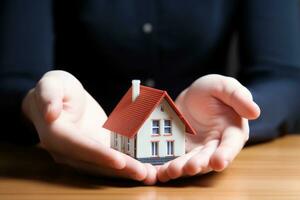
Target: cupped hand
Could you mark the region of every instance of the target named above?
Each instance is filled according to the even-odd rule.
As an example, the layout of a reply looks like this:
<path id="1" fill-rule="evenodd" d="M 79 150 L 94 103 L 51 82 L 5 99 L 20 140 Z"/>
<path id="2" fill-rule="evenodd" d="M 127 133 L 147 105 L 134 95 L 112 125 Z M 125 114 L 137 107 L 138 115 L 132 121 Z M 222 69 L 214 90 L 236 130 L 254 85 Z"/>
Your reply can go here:
<path id="1" fill-rule="evenodd" d="M 83 87 L 81 83 L 71 74 L 63 71 L 50 71 L 43 76 L 34 89 L 30 90 L 23 101 L 22 109 L 25 114 L 34 125 L 38 133 L 42 147 L 46 149 L 52 156 L 56 162 L 68 165 L 87 172 L 100 175 L 127 178 L 142 181 L 146 184 L 154 184 L 156 181 L 156 170 L 151 164 L 143 164 L 127 155 L 110 148 L 110 132 L 102 127 L 107 118 L 106 114 L 100 106 Z"/>
<path id="2" fill-rule="evenodd" d="M 192 176 L 198 174 L 206 173 L 210 171 L 222 171 L 230 164 L 241 150 L 249 137 L 249 129 L 248 120 L 255 119 L 260 116 L 260 110 L 258 106 L 253 100 L 252 96 L 248 89 L 233 78 L 214 74 L 201 77 L 179 95 L 176 101 L 178 107 L 191 124 L 196 131 L 197 135 L 186 134 L 186 143 L 187 153 L 163 165 L 158 168 L 158 180 L 164 182 L 184 176 Z"/>

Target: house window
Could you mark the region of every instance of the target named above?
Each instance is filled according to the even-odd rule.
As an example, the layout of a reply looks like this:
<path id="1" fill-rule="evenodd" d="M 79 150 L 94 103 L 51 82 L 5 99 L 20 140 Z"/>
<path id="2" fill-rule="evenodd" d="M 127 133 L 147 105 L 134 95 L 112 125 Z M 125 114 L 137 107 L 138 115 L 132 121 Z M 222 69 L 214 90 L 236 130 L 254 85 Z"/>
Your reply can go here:
<path id="1" fill-rule="evenodd" d="M 174 141 L 167 141 L 167 155 L 174 155 Z"/>
<path id="2" fill-rule="evenodd" d="M 162 105 L 160 108 L 161 112 L 164 112 L 164 107 Z"/>
<path id="3" fill-rule="evenodd" d="M 118 137 L 117 133 L 114 133 L 114 145 L 116 149 L 118 145 Z"/>
<path id="4" fill-rule="evenodd" d="M 171 134 L 172 133 L 171 120 L 164 120 L 164 133 Z"/>
<path id="5" fill-rule="evenodd" d="M 131 139 L 127 138 L 127 150 L 129 153 L 130 149 L 130 140 Z"/>
<path id="6" fill-rule="evenodd" d="M 151 154 L 153 157 L 157 157 L 158 155 L 158 141 L 154 141 L 156 142 L 151 142 Z"/>
<path id="7" fill-rule="evenodd" d="M 160 127 L 159 124 L 159 120 L 152 120 L 152 134 L 155 135 L 159 135 L 159 131 Z"/>

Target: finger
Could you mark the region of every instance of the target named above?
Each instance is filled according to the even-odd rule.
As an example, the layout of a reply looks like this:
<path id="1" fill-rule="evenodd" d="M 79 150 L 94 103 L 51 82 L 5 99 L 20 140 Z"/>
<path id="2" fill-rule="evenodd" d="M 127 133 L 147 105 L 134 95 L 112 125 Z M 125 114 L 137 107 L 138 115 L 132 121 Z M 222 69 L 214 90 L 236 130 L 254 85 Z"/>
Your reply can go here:
<path id="1" fill-rule="evenodd" d="M 217 148 L 219 141 L 217 140 L 213 140 L 209 142 L 208 142 L 204 147 L 189 159 L 184 166 L 184 174 L 191 176 L 195 175 L 199 173 L 204 173 L 209 167 L 209 161 L 212 155 L 215 151 Z"/>
<path id="2" fill-rule="evenodd" d="M 147 177 L 143 180 L 145 181 L 143 181 L 145 185 L 154 185 L 156 183 L 157 177 L 156 179 L 157 172 L 156 168 L 152 165 L 148 163 L 146 163 L 145 166 L 147 170 Z"/>
<path id="3" fill-rule="evenodd" d="M 260 114 L 260 109 L 258 105 L 252 100 L 252 97 L 249 91 L 245 87 L 239 88 L 238 87 L 234 89 L 230 95 L 232 96 L 229 97 L 228 103 L 235 111 L 243 117 L 249 119 L 256 119 Z"/>
<path id="4" fill-rule="evenodd" d="M 132 167 L 131 169 L 130 164 L 125 167 L 122 169 L 116 169 L 110 168 L 106 166 L 98 165 L 84 161 L 77 160 L 66 157 L 59 154 L 52 154 L 53 157 L 56 162 L 70 166 L 81 171 L 83 171 L 92 175 L 97 175 L 109 177 L 118 177 L 130 179 L 134 180 L 138 180 L 135 172 L 133 172 Z"/>
<path id="5" fill-rule="evenodd" d="M 210 160 L 210 165 L 214 171 L 221 171 L 225 169 L 233 160 L 243 147 L 246 141 L 247 136 L 245 136 L 245 134 L 240 128 L 234 127 L 229 127 L 225 129 L 218 148 L 212 156 Z"/>
<path id="6" fill-rule="evenodd" d="M 214 91 L 214 95 L 225 103 L 230 106 L 240 115 L 245 118 L 250 119 L 256 119 L 260 114 L 260 109 L 258 105 L 253 101 L 253 98 L 249 90 L 236 80 L 236 79 L 228 77 L 220 76 L 220 86 L 215 90 Z"/>
<path id="7" fill-rule="evenodd" d="M 131 157 L 127 155 L 124 155 L 125 159 L 125 166 L 124 170 L 126 171 L 130 178 L 135 180 L 142 181 L 146 179 L 147 177 L 147 172 L 148 174 L 147 168 L 144 164 Z M 150 181 L 151 183 L 151 180 Z"/>
<path id="8" fill-rule="evenodd" d="M 170 162 L 167 168 L 166 167 L 167 176 L 172 179 L 175 179 L 184 175 L 184 169 L 183 169 L 187 161 L 196 154 L 200 151 L 201 151 L 202 147 L 199 147 L 195 148 L 191 151 L 190 152 L 179 157 L 171 161 Z"/>
<path id="9" fill-rule="evenodd" d="M 42 140 L 46 141 L 44 144 L 49 151 L 56 152 L 76 160 L 80 160 L 92 163 L 99 165 L 105 165 L 109 167 L 117 169 L 121 169 L 125 167 L 125 161 L 124 154 L 110 148 L 105 145 L 95 141 L 79 133 L 77 129 L 72 126 L 68 126 L 65 122 L 61 122 L 60 119 L 50 124 L 50 129 L 51 133 L 45 135 L 52 138 L 45 138 Z"/>
<path id="10" fill-rule="evenodd" d="M 44 118 L 47 122 L 50 122 L 56 120 L 60 114 L 62 110 L 63 104 L 63 88 L 62 83 L 58 80 L 52 77 L 48 77 L 46 76 L 41 79 L 38 83 L 35 90 L 35 96 L 38 103 L 38 106 Z"/>
<path id="11" fill-rule="evenodd" d="M 168 165 L 171 163 L 169 162 L 166 163 L 162 165 L 163 166 L 158 167 L 157 178 L 160 182 L 166 182 L 170 180 L 171 178 L 168 176 L 167 171 Z"/>
<path id="12" fill-rule="evenodd" d="M 39 102 L 41 102 L 40 104 L 46 120 L 50 122 L 56 120 L 60 113 L 61 113 L 62 109 L 67 110 L 66 117 L 73 121 L 77 121 L 78 117 L 82 116 L 84 109 L 86 97 L 86 93 L 82 85 L 74 76 L 67 72 L 58 70 L 48 72 L 44 75 L 37 85 L 36 90 L 37 90 L 36 95 Z"/>
<path id="13" fill-rule="evenodd" d="M 212 169 L 209 165 L 207 168 L 203 168 L 200 173 L 199 173 L 196 175 L 201 174 L 206 174 L 212 171 Z"/>
<path id="14" fill-rule="evenodd" d="M 201 78 L 194 82 L 186 93 L 187 98 L 195 98 L 195 93 L 200 98 L 204 95 L 210 95 L 218 99 L 231 107 L 240 115 L 245 118 L 250 119 L 254 119 L 258 117 L 260 113 L 260 110 L 257 104 L 253 100 L 252 96 L 249 90 L 236 80 L 236 79 L 229 77 L 219 75 L 213 74 L 211 75 L 207 75 Z"/>

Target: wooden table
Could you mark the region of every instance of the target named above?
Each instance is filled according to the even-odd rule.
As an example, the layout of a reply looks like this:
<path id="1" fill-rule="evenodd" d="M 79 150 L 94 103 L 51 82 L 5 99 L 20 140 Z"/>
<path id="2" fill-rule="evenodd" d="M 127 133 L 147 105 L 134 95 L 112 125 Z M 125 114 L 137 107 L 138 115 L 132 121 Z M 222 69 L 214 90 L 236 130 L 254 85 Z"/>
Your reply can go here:
<path id="1" fill-rule="evenodd" d="M 155 186 L 144 186 L 132 181 L 94 177 L 81 174 L 70 168 L 55 164 L 47 153 L 41 149 L 32 147 L 28 148 L 9 145 L 0 145 L 0 200 L 13 199 L 26 199 L 30 200 L 41 199 L 105 199 L 128 200 L 173 199 L 258 199 L 300 199 L 300 135 L 289 135 L 274 141 L 245 148 L 234 162 L 228 169 L 221 173 L 213 173 L 201 176 L 177 180 L 166 184 L 159 184 Z"/>

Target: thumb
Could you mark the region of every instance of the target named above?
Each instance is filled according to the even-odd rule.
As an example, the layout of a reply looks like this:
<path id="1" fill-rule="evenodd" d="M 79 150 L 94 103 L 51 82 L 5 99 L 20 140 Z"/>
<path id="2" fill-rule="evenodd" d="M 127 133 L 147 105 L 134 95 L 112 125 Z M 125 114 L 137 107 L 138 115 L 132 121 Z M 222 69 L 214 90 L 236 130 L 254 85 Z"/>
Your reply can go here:
<path id="1" fill-rule="evenodd" d="M 260 114 L 260 109 L 258 105 L 254 102 L 250 91 L 234 78 L 224 76 L 220 75 L 213 74 L 211 75 L 207 75 L 201 78 L 194 82 L 188 91 L 186 96 L 191 97 L 200 96 L 210 96 L 219 100 L 231 107 L 242 117 L 249 119 L 256 119 Z"/>
<path id="2" fill-rule="evenodd" d="M 38 105 L 38 107 L 44 118 L 47 122 L 51 122 L 56 120 L 59 116 L 62 110 L 63 106 L 63 85 L 59 80 L 54 77 L 48 76 L 44 76 L 38 83 L 35 90 L 35 95 Z"/>
<path id="3" fill-rule="evenodd" d="M 213 93 L 214 96 L 233 108 L 239 115 L 250 120 L 258 118 L 260 114 L 260 109 L 258 105 L 253 101 L 253 98 L 251 93 L 248 89 L 235 79 L 230 77 L 225 77 L 223 76 L 219 78 L 224 80 L 220 80 L 221 84 L 220 90 L 216 90 Z"/>

